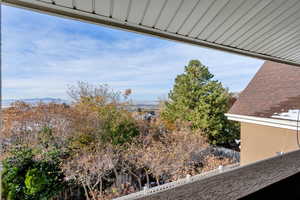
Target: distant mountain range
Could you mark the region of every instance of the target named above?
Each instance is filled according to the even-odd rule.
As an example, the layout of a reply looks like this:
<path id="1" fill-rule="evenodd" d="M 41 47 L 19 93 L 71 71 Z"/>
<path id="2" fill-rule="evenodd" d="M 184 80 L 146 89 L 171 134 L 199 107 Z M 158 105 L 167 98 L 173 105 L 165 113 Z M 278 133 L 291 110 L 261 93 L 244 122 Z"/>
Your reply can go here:
<path id="1" fill-rule="evenodd" d="M 137 109 L 148 110 L 158 110 L 159 108 L 159 101 L 134 101 L 136 102 L 131 102 L 131 104 L 126 106 L 129 111 L 136 111 Z"/>
<path id="2" fill-rule="evenodd" d="M 58 98 L 46 97 L 44 98 L 37 98 L 19 99 L 3 99 L 2 102 L 2 107 L 8 107 L 13 103 L 17 101 L 22 101 L 26 103 L 32 104 L 36 104 L 40 102 L 47 103 L 58 103 L 60 104 L 65 103 L 69 104 L 70 102 L 70 101 Z M 157 107 L 159 103 L 158 101 L 135 101 L 137 102 L 132 102 L 132 105 L 130 106 L 137 107 L 145 108 L 150 107 Z"/>
<path id="3" fill-rule="evenodd" d="M 159 105 L 160 102 L 158 101 L 133 101 L 132 104 L 136 106 L 144 106 L 155 105 Z"/>
<path id="4" fill-rule="evenodd" d="M 70 103 L 66 100 L 65 100 L 58 98 L 44 97 L 46 98 L 37 98 L 21 99 L 6 99 L 2 100 L 2 107 L 8 107 L 13 103 L 17 101 L 22 101 L 26 103 L 32 104 L 36 104 L 40 102 L 47 103 L 61 103 L 59 104 L 66 103 Z"/>

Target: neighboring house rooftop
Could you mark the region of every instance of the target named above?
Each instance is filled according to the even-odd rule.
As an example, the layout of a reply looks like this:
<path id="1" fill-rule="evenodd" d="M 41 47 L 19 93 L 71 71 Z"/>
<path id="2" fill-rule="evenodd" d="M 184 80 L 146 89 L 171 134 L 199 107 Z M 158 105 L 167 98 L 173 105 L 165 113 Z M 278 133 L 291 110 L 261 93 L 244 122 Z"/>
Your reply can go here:
<path id="1" fill-rule="evenodd" d="M 286 124 L 294 126 L 293 122 L 298 121 L 298 112 L 300 108 L 300 67 L 277 63 L 269 61 L 266 61 L 262 66 L 248 85 L 242 92 L 237 100 L 231 108 L 227 115 L 230 119 L 240 121 L 238 118 L 257 121 L 275 122 L 278 124 Z M 281 122 L 286 121 L 288 122 Z"/>

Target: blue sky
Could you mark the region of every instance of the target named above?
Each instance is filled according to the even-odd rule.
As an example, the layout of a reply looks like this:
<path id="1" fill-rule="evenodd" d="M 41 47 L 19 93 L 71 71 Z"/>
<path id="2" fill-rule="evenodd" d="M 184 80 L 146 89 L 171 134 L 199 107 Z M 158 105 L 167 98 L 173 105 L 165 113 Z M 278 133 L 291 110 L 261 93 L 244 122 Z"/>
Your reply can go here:
<path id="1" fill-rule="evenodd" d="M 244 88 L 262 64 L 262 60 L 250 58 L 185 44 L 160 39 L 143 35 L 80 22 L 46 15 L 2 5 L 2 57 L 3 99 L 18 98 L 34 98 L 51 97 L 68 99 L 66 92 L 68 85 L 74 85 L 78 81 L 86 81 L 93 84 L 107 84 L 112 88 L 118 91 L 122 91 L 128 88 L 133 89 L 132 99 L 136 101 L 151 101 L 166 97 L 174 82 L 176 75 L 182 73 L 185 66 L 190 59 L 198 59 L 209 68 L 217 80 L 221 81 L 224 86 L 235 92 L 240 91 Z"/>

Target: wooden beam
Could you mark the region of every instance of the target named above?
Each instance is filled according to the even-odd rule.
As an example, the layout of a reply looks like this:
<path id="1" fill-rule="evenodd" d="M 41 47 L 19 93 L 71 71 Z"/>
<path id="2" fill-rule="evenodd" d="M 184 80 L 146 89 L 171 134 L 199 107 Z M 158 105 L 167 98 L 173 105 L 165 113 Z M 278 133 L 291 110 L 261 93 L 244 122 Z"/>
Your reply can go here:
<path id="1" fill-rule="evenodd" d="M 207 177 L 197 181 L 183 185 L 174 188 L 138 198 L 133 199 L 146 200 L 211 200 L 220 199 L 225 200 L 238 199 L 255 192 L 270 185 L 286 178 L 300 172 L 300 150 L 291 152 L 264 160 L 232 169 L 228 171 Z"/>

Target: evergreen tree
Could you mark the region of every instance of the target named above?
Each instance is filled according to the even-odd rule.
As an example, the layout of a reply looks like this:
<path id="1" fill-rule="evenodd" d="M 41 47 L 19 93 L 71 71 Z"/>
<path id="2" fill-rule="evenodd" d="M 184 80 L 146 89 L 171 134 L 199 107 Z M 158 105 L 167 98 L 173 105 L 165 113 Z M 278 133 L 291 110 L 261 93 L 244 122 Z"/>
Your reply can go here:
<path id="1" fill-rule="evenodd" d="M 228 104 L 230 96 L 227 90 L 223 87 L 221 83 L 213 79 L 213 74 L 211 74 L 206 66 L 202 65 L 200 61 L 196 60 L 191 60 L 185 68 L 184 74 L 177 75 L 173 89 L 169 92 L 169 102 L 166 103 L 166 107 L 162 113 L 162 117 L 169 122 L 175 122 L 176 120 L 187 121 L 191 122 L 193 129 L 201 129 L 211 144 L 226 145 L 233 141 L 236 138 L 238 138 L 239 128 L 235 123 L 228 120 L 224 114 L 228 111 L 229 107 Z"/>

